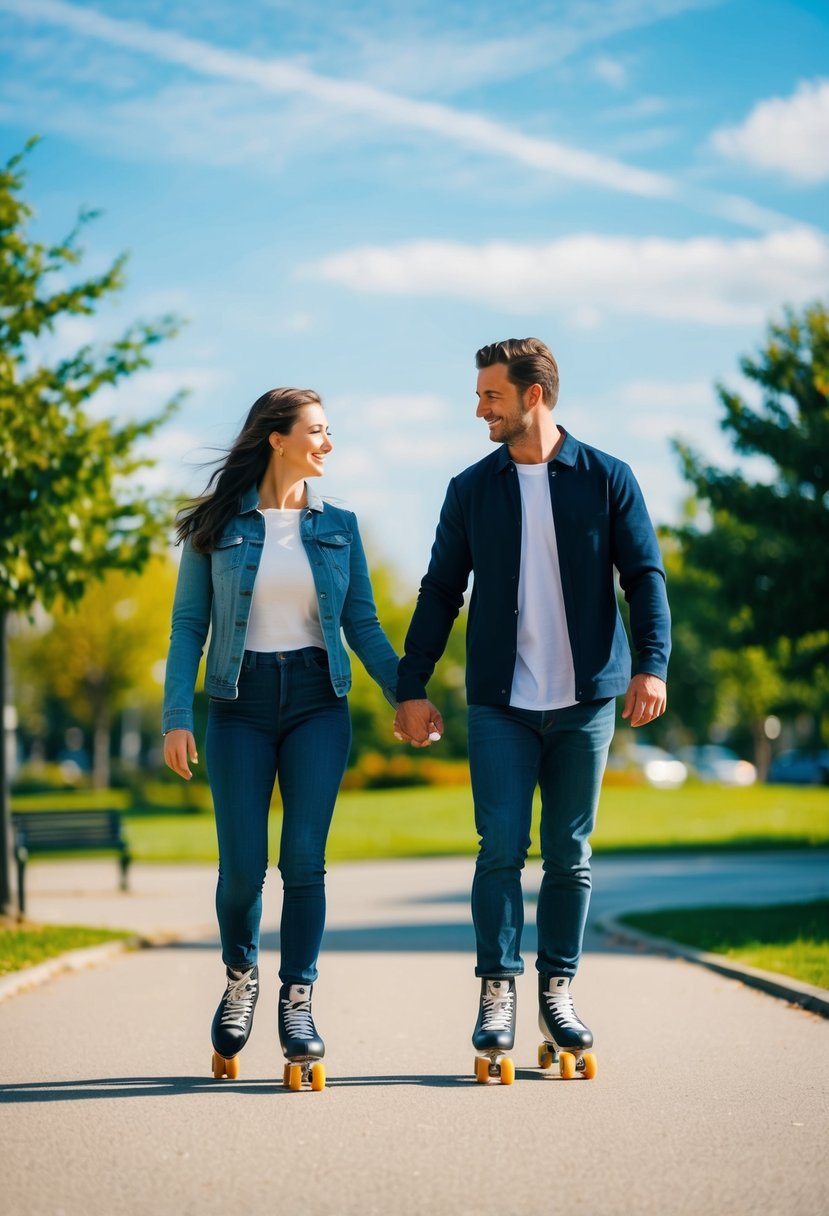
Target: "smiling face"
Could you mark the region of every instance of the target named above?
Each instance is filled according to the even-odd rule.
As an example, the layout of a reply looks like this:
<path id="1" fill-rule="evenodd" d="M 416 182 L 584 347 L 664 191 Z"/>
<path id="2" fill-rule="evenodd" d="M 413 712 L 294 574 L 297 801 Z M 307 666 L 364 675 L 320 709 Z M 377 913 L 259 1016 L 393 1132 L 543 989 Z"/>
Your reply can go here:
<path id="1" fill-rule="evenodd" d="M 289 434 L 272 433 L 271 440 L 280 469 L 290 477 L 302 478 L 323 476 L 325 457 L 333 450 L 325 410 L 318 404 L 308 404 L 301 409 Z"/>
<path id="2" fill-rule="evenodd" d="M 478 404 L 475 416 L 483 419 L 488 426 L 490 439 L 494 442 L 512 444 L 520 441 L 527 435 L 531 420 L 525 409 L 521 392 L 508 378 L 507 366 L 503 363 L 495 363 L 480 370 L 477 379 Z"/>

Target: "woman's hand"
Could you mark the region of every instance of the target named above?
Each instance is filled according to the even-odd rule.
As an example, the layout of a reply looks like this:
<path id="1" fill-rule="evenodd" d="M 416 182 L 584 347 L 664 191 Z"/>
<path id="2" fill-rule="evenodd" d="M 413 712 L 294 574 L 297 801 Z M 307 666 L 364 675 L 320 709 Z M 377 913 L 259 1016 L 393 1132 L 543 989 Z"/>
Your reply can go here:
<path id="1" fill-rule="evenodd" d="M 164 737 L 164 760 L 168 767 L 186 780 L 190 780 L 192 776 L 188 760 L 194 764 L 199 763 L 194 736 L 190 731 L 183 729 L 175 729 L 166 733 Z"/>

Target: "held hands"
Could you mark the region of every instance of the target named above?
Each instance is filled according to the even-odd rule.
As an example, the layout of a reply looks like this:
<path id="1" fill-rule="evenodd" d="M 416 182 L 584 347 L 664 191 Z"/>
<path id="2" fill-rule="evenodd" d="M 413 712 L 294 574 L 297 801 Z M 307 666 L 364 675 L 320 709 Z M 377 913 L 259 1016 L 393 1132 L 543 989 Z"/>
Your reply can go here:
<path id="1" fill-rule="evenodd" d="M 192 776 L 188 761 L 198 764 L 198 757 L 193 733 L 184 729 L 176 729 L 165 733 L 163 751 L 165 763 L 176 773 L 186 780 L 190 780 Z"/>
<path id="2" fill-rule="evenodd" d="M 397 739 L 408 742 L 415 747 L 427 747 L 441 739 L 444 729 L 442 717 L 434 705 L 427 699 L 402 701 L 398 707 L 394 723 L 394 734 Z"/>
<path id="3" fill-rule="evenodd" d="M 630 719 L 630 725 L 635 728 L 647 724 L 663 714 L 666 708 L 667 696 L 666 683 L 660 678 L 652 674 L 642 673 L 634 676 L 629 685 L 626 695 L 622 715 L 623 719 Z"/>

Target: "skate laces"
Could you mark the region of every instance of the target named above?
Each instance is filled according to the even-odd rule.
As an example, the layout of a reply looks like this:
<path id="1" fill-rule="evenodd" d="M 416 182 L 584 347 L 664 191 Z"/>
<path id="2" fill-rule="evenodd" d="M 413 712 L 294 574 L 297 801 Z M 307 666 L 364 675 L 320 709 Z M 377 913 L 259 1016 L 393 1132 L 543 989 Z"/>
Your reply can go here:
<path id="1" fill-rule="evenodd" d="M 549 1012 L 559 1026 L 563 1028 L 572 1028 L 580 1031 L 586 1029 L 583 1025 L 576 1014 L 572 997 L 568 991 L 556 992 L 544 991 L 543 995 L 547 1003 Z"/>
<path id="2" fill-rule="evenodd" d="M 482 997 L 481 1006 L 482 1013 L 481 1024 L 481 1031 L 493 1031 L 510 1030 L 512 1025 L 515 991 L 506 983 L 501 991 L 495 995 L 490 985 Z"/>
<path id="3" fill-rule="evenodd" d="M 281 1002 L 285 1029 L 288 1037 L 296 1039 L 307 1039 L 316 1038 L 316 1032 L 311 1011 L 311 998 L 299 1001 L 294 1001 L 289 998 L 284 998 Z"/>
<path id="4" fill-rule="evenodd" d="M 239 979 L 228 979 L 228 984 L 223 1000 L 223 1009 L 221 1019 L 221 1026 L 235 1025 L 243 1030 L 252 1013 L 256 995 L 258 981 L 251 971 L 241 975 Z"/>

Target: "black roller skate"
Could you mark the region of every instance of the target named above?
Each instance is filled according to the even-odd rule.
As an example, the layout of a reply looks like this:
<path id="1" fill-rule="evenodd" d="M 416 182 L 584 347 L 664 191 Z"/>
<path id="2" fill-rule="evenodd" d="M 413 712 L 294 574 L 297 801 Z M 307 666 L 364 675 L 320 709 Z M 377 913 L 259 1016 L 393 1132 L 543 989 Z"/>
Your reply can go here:
<path id="1" fill-rule="evenodd" d="M 593 1034 L 581 1021 L 576 1014 L 570 992 L 570 978 L 565 976 L 539 975 L 539 1027 L 545 1040 L 538 1049 L 538 1063 L 541 1068 L 546 1069 L 558 1062 L 561 1078 L 572 1079 L 579 1073 L 586 1079 L 593 1079 L 597 1072 L 596 1056 L 588 1050 L 593 1044 Z"/>
<path id="2" fill-rule="evenodd" d="M 504 1053 L 513 1048 L 515 1036 L 516 990 L 514 977 L 496 979 L 483 978 L 481 982 L 479 1013 L 472 1039 L 473 1047 L 482 1054 L 476 1057 L 474 1067 L 476 1082 L 485 1083 L 492 1077 L 498 1077 L 503 1085 L 513 1084 L 515 1073 L 513 1060 Z"/>
<path id="3" fill-rule="evenodd" d="M 280 988 L 278 1004 L 278 1032 L 282 1051 L 286 1058 L 283 1074 L 283 1084 L 293 1091 L 300 1091 L 303 1081 L 310 1083 L 312 1090 L 319 1091 L 325 1088 L 325 1067 L 321 1061 L 325 1051 L 324 1044 L 317 1031 L 313 1020 L 311 1002 L 313 986 L 309 984 L 286 984 Z"/>
<path id="4" fill-rule="evenodd" d="M 227 967 L 227 986 L 213 1019 L 211 1033 L 213 1047 L 212 1068 L 214 1077 L 236 1079 L 239 1074 L 238 1054 L 246 1044 L 252 1028 L 255 1007 L 258 996 L 258 966 L 245 971 L 238 971 Z"/>

